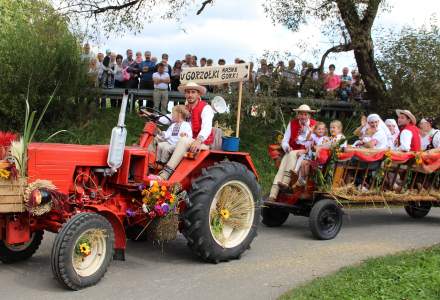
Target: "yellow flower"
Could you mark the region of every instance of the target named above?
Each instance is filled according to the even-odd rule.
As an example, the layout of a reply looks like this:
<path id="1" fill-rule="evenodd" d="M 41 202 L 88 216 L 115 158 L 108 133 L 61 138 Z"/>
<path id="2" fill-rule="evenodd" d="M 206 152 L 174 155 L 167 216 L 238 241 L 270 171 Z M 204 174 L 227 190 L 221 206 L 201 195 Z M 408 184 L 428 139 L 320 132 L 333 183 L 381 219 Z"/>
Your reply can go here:
<path id="1" fill-rule="evenodd" d="M 7 179 L 9 178 L 10 174 L 10 172 L 9 171 L 4 169 L 0 169 L 0 178 Z"/>
<path id="2" fill-rule="evenodd" d="M 155 193 L 159 192 L 159 188 L 156 186 L 154 186 L 150 189 L 151 193 Z"/>
<path id="3" fill-rule="evenodd" d="M 158 187 L 159 185 L 159 184 L 157 181 L 153 181 L 153 187 Z"/>
<path id="4" fill-rule="evenodd" d="M 170 200 L 169 200 L 171 204 L 175 202 L 175 197 L 176 196 L 172 195 L 171 196 Z"/>
<path id="5" fill-rule="evenodd" d="M 223 219 L 226 220 L 230 218 L 230 213 L 228 209 L 221 209 L 220 214 Z"/>
<path id="6" fill-rule="evenodd" d="M 142 192 L 142 196 L 144 196 L 148 194 L 148 191 L 147 190 L 143 190 Z"/>
<path id="7" fill-rule="evenodd" d="M 162 192 L 163 191 L 167 191 L 167 187 L 164 185 L 162 186 L 161 187 Z"/>
<path id="8" fill-rule="evenodd" d="M 386 151 L 384 155 L 388 158 L 391 158 L 392 154 L 391 150 L 387 150 L 389 151 Z"/>
<path id="9" fill-rule="evenodd" d="M 165 191 L 161 191 L 163 192 L 160 192 L 160 194 L 163 198 L 165 195 Z"/>
<path id="10" fill-rule="evenodd" d="M 80 243 L 79 249 L 80 247 L 80 252 L 85 256 L 86 256 L 90 255 L 91 251 L 90 246 L 89 247 L 88 243 L 82 243 L 81 245 Z"/>

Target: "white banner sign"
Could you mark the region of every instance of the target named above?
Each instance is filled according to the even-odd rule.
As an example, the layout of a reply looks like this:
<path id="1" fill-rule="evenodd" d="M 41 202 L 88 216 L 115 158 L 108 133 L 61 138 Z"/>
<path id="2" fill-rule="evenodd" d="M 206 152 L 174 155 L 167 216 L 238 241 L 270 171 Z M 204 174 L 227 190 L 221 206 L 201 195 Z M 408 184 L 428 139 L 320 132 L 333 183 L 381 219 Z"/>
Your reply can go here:
<path id="1" fill-rule="evenodd" d="M 218 84 L 232 82 L 247 81 L 249 72 L 249 63 L 245 63 L 239 64 L 208 67 L 197 67 L 183 68 L 181 72 L 180 79 L 180 83 L 186 83 L 190 81 L 205 85 L 208 84 Z"/>

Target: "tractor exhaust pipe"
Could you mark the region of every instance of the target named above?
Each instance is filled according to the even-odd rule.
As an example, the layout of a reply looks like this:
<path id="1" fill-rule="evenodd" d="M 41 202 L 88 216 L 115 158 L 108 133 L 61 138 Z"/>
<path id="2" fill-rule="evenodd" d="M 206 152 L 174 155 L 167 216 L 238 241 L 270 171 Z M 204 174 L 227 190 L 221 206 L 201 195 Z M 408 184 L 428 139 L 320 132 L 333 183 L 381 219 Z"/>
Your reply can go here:
<path id="1" fill-rule="evenodd" d="M 121 109 L 119 115 L 117 126 L 112 129 L 111 139 L 110 142 L 108 154 L 107 163 L 111 170 L 111 175 L 118 171 L 116 170 L 122 165 L 127 133 L 125 126 L 125 121 L 126 109 L 128 101 L 128 90 L 125 90 L 123 96 L 122 100 Z"/>

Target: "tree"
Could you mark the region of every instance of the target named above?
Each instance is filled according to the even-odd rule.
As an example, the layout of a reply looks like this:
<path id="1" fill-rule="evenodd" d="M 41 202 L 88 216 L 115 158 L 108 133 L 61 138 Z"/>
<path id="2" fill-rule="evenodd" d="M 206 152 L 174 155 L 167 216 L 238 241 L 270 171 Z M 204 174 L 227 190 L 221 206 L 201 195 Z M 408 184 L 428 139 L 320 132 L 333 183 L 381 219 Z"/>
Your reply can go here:
<path id="1" fill-rule="evenodd" d="M 68 17 L 72 23 L 81 28 L 93 33 L 99 32 L 103 32 L 108 35 L 113 32 L 129 31 L 136 32 L 140 32 L 146 23 L 151 22 L 154 18 L 171 19 L 178 20 L 192 7 L 199 7 L 197 14 L 200 14 L 208 4 L 213 2 L 213 0 L 204 1 L 200 0 L 196 1 L 190 0 L 52 0 L 52 2 L 59 12 Z"/>
<path id="2" fill-rule="evenodd" d="M 378 66 L 386 84 L 390 95 L 391 102 L 383 107 L 385 109 L 400 107 L 409 109 L 419 116 L 440 116 L 440 110 L 439 104 L 440 94 L 440 29 L 435 24 L 418 29 L 408 28 L 404 28 L 399 32 L 390 32 L 388 35 L 384 35 L 378 45 L 379 54 L 377 58 Z"/>
<path id="3" fill-rule="evenodd" d="M 326 35 L 336 36 L 340 38 L 341 43 L 328 49 L 325 53 L 321 61 L 321 71 L 327 54 L 334 52 L 341 52 L 353 50 L 355 59 L 360 73 L 366 86 L 368 98 L 372 100 L 374 104 L 388 102 L 388 96 L 384 82 L 381 77 L 375 62 L 373 39 L 371 33 L 373 24 L 379 10 L 385 0 L 268 0 L 264 6 L 267 13 L 272 19 L 275 22 L 283 24 L 293 31 L 297 31 L 301 25 L 317 20 L 324 21 Z"/>
<path id="4" fill-rule="evenodd" d="M 31 109 L 41 110 L 56 87 L 59 83 L 57 95 L 50 107 L 51 113 L 46 114 L 53 119 L 60 116 L 60 112 L 68 109 L 68 101 L 77 96 L 85 88 L 87 70 L 80 57 L 80 46 L 76 37 L 69 31 L 68 24 L 45 0 L 24 0 L 18 1 L 0 0 L 0 52 L 1 79 L 0 84 L 0 129 L 19 129 L 22 125 L 24 118 L 25 99 L 29 88 L 29 94 Z M 56 108 L 59 113 L 53 113 Z"/>

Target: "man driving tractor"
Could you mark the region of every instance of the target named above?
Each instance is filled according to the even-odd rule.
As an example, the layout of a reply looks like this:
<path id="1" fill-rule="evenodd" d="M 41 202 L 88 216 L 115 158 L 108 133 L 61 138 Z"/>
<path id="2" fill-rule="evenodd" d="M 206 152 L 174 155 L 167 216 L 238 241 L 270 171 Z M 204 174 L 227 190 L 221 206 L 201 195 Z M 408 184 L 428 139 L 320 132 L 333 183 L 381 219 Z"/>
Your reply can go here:
<path id="1" fill-rule="evenodd" d="M 201 100 L 201 96 L 205 95 L 206 91 L 206 88 L 193 82 L 189 82 L 185 85 L 180 85 L 178 88 L 179 91 L 185 94 L 186 102 L 186 106 L 190 114 L 189 118 L 187 120 L 191 125 L 193 136 L 191 137 L 181 137 L 177 143 L 174 151 L 168 162 L 159 174 L 160 177 L 166 180 L 172 175 L 175 169 L 181 161 L 188 150 L 191 152 L 196 153 L 202 150 L 209 150 L 209 146 L 214 142 L 213 124 L 214 112 L 211 106 L 205 101 Z M 169 124 L 171 120 L 167 117 L 160 117 L 159 122 L 163 124 Z"/>

